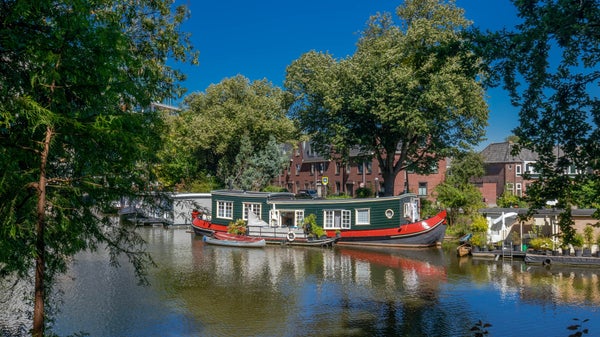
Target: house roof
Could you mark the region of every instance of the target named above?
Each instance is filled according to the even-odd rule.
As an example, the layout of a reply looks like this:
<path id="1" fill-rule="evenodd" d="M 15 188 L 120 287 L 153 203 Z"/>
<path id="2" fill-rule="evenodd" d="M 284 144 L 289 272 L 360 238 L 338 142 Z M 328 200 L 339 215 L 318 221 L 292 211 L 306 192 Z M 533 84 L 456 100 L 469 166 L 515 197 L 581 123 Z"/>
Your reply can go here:
<path id="1" fill-rule="evenodd" d="M 514 143 L 510 142 L 503 142 L 501 143 L 491 143 L 480 153 L 483 157 L 485 163 L 507 163 L 529 161 L 536 161 L 538 158 L 537 154 L 527 149 L 522 148 L 518 155 L 512 155 L 511 153 Z"/>

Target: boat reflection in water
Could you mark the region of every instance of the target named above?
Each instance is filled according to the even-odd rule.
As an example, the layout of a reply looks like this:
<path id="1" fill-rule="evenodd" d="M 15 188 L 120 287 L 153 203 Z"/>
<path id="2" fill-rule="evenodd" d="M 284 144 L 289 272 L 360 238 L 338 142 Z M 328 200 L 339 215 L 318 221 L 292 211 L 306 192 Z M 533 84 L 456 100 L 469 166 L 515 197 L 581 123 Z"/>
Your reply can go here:
<path id="1" fill-rule="evenodd" d="M 201 282 L 190 296 L 184 296 L 189 308 L 203 308 L 195 311 L 203 322 L 209 322 L 203 335 L 284 335 L 302 326 L 302 335 L 368 335 L 380 333 L 382 319 L 396 321 L 400 329 L 405 318 L 420 327 L 429 326 L 428 322 L 417 323 L 419 319 L 428 320 L 433 318 L 417 313 L 428 311 L 437 301 L 440 284 L 446 282 L 446 268 L 443 264 L 443 253 L 439 248 L 414 251 L 421 259 L 403 255 L 399 249 L 386 250 L 339 247 L 332 249 L 276 247 L 268 246 L 260 251 L 203 245 L 196 239 L 194 250 L 202 253 L 195 255 L 198 272 L 195 277 Z M 404 312 L 411 317 L 401 318 Z"/>

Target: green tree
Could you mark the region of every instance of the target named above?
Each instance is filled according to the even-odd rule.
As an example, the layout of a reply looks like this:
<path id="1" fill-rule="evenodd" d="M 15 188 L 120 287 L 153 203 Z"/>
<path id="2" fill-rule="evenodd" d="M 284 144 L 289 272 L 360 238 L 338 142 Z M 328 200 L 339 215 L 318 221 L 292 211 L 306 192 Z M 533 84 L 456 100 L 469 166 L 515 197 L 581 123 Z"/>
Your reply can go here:
<path id="1" fill-rule="evenodd" d="M 409 169 L 422 174 L 431 173 L 441 158 L 451 155 L 455 149 L 468 149 L 479 142 L 483 136 L 488 114 L 483 89 L 478 80 L 479 61 L 471 51 L 463 33 L 470 23 L 463 17 L 463 11 L 455 6 L 453 1 L 443 2 L 432 0 L 408 0 L 396 10 L 403 25 L 395 27 L 389 14 L 373 16 L 358 42 L 356 54 L 338 61 L 328 54 L 313 52 L 306 53 L 288 67 L 285 86 L 296 97 L 291 112 L 302 130 L 310 136 L 317 151 L 326 156 L 348 158 L 351 149 L 358 149 L 362 156 L 377 159 L 381 169 L 386 195 L 393 195 L 395 178 L 401 171 Z"/>
<path id="2" fill-rule="evenodd" d="M 0 199 L 0 276 L 13 275 L 26 279 L 34 278 L 34 293 L 27 296 L 33 305 L 32 336 L 44 336 L 49 291 L 56 274 L 65 271 L 70 257 L 80 251 L 108 247 L 113 265 L 118 263 L 117 256 L 125 253 L 144 282 L 144 268 L 151 259 L 143 250 L 143 241 L 130 226 L 116 224 L 99 212 L 123 196 L 129 196 L 146 188 L 153 177 L 152 166 L 162 124 L 155 112 L 136 113 L 137 107 L 149 107 L 152 102 L 179 94 L 182 89 L 177 83 L 184 76 L 164 63 L 167 58 L 177 61 L 196 60 L 186 35 L 178 29 L 188 13 L 184 6 L 171 13 L 172 3 L 167 1 L 27 1 L 1 0 L 0 5 Z"/>
<path id="3" fill-rule="evenodd" d="M 253 147 L 248 135 L 242 136 L 241 147 L 235 161 L 235 165 L 231 167 L 227 167 L 227 173 L 222 173 L 223 176 L 228 176 L 227 181 L 231 183 L 233 187 L 249 190 L 258 191 L 269 185 L 270 181 L 278 175 L 285 167 L 285 165 L 289 165 L 289 157 L 285 156 L 275 138 L 271 136 L 265 148 L 256 153 Z"/>
<path id="4" fill-rule="evenodd" d="M 510 208 L 515 206 L 516 205 L 517 207 L 524 208 L 528 207 L 528 206 L 525 200 L 509 191 L 505 191 L 497 200 L 498 207 L 505 208 Z"/>
<path id="5" fill-rule="evenodd" d="M 600 25 L 600 0 L 564 1 L 553 0 L 521 1 L 514 0 L 521 22 L 513 29 L 487 34 L 483 40 L 488 57 L 492 62 L 496 76 L 491 80 L 502 79 L 511 96 L 513 104 L 519 107 L 519 125 L 514 131 L 519 138 L 519 147 L 530 149 L 540 156 L 534 168 L 539 175 L 527 191 L 528 198 L 532 204 L 532 209 L 540 209 L 548 200 L 558 200 L 557 207 L 568 212 L 577 199 L 576 192 L 583 183 L 595 189 L 594 194 L 600 197 L 600 177 L 597 173 L 600 168 L 600 101 L 598 97 L 598 88 L 600 84 L 600 36 L 598 32 Z M 559 221 L 566 242 L 570 242 L 574 234 L 571 221 L 563 216 L 564 221 Z M 577 170 L 578 174 L 568 174 Z"/>
<path id="6" fill-rule="evenodd" d="M 192 94 L 185 99 L 186 110 L 177 117 L 181 120 L 175 124 L 180 129 L 172 132 L 173 136 L 169 143 L 177 144 L 179 150 L 171 152 L 180 156 L 182 162 L 195 164 L 185 166 L 190 168 L 182 178 L 171 178 L 171 180 L 190 180 L 204 172 L 218 179 L 223 183 L 232 176 L 237 174 L 230 171 L 236 164 L 236 159 L 246 140 L 251 144 L 250 151 L 257 154 L 266 152 L 271 136 L 280 144 L 292 142 L 297 137 L 293 122 L 285 115 L 290 103 L 289 95 L 265 80 L 251 82 L 243 76 L 236 76 L 209 87 L 205 93 Z"/>
<path id="7" fill-rule="evenodd" d="M 454 225 L 459 218 L 461 213 L 471 218 L 476 213 L 478 209 L 484 207 L 483 198 L 481 193 L 474 185 L 470 183 L 470 179 L 481 177 L 484 173 L 483 158 L 477 153 L 472 151 L 461 154 L 454 159 L 446 177 L 445 181 L 436 187 L 434 194 L 439 202 L 448 210 L 448 221 L 449 225 Z"/>

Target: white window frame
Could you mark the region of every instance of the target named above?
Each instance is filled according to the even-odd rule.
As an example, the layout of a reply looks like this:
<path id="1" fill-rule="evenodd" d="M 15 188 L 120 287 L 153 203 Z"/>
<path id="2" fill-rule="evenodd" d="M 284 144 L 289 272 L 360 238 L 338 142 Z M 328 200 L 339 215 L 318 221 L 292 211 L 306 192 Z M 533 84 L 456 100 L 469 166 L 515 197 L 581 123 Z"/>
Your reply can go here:
<path id="1" fill-rule="evenodd" d="M 515 173 L 518 177 L 519 176 L 522 174 L 521 165 L 519 164 L 517 165 L 515 165 Z"/>
<path id="2" fill-rule="evenodd" d="M 346 229 L 351 228 L 351 210 L 342 210 L 336 209 L 338 210 L 323 210 L 323 228 L 327 230 Z M 340 212 L 340 226 L 335 226 L 335 220 L 334 222 L 336 212 Z"/>
<path id="3" fill-rule="evenodd" d="M 362 208 L 360 209 L 356 209 L 355 212 L 356 225 L 370 225 L 370 209 L 368 208 Z M 362 221 L 362 216 L 360 215 L 364 215 L 363 212 L 366 212 L 366 221 Z"/>
<path id="4" fill-rule="evenodd" d="M 295 226 L 298 227 L 302 226 L 304 223 L 304 210 L 296 210 L 295 213 Z"/>
<path id="5" fill-rule="evenodd" d="M 418 185 L 418 195 L 421 196 L 427 196 L 427 189 L 428 185 L 427 182 L 419 182 Z"/>
<path id="6" fill-rule="evenodd" d="M 225 201 L 219 200 L 215 203 L 217 203 L 217 218 L 228 219 L 233 219 L 233 202 L 231 201 Z"/>
<path id="7" fill-rule="evenodd" d="M 534 161 L 528 161 L 524 163 L 524 165 L 525 173 L 532 174 L 537 174 L 537 173 L 534 166 L 536 162 Z"/>
<path id="8" fill-rule="evenodd" d="M 251 210 L 256 216 L 257 214 L 258 219 L 262 219 L 261 215 L 262 213 L 262 204 L 258 203 L 244 202 L 243 205 L 243 220 L 248 220 L 248 210 Z"/>

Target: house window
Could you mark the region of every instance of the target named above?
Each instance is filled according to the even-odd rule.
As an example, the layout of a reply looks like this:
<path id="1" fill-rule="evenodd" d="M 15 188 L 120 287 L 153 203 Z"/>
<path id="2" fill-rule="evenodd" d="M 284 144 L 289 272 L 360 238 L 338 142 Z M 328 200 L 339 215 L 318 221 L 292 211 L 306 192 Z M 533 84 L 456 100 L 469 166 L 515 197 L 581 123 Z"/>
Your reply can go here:
<path id="1" fill-rule="evenodd" d="M 525 172 L 529 174 L 534 174 L 536 173 L 535 168 L 534 166 L 535 162 L 528 162 L 526 163 L 525 164 Z"/>
<path id="2" fill-rule="evenodd" d="M 320 163 L 318 164 L 319 166 L 319 170 L 320 174 L 323 174 L 324 170 L 325 163 L 324 165 L 324 163 Z"/>
<path id="3" fill-rule="evenodd" d="M 233 219 L 233 202 L 229 201 L 217 201 L 217 217 L 220 218 L 229 219 Z"/>
<path id="4" fill-rule="evenodd" d="M 567 174 L 572 175 L 576 175 L 581 173 L 581 171 L 577 169 L 578 168 L 574 165 L 570 165 L 567 170 Z"/>
<path id="5" fill-rule="evenodd" d="M 521 165 L 515 165 L 515 173 L 518 177 L 519 176 L 522 174 L 521 168 Z"/>
<path id="6" fill-rule="evenodd" d="M 244 220 L 248 220 L 248 213 L 251 212 L 255 214 L 260 220 L 261 218 L 261 204 L 259 203 L 243 203 L 243 218 Z"/>
<path id="7" fill-rule="evenodd" d="M 296 164 L 296 175 L 298 176 L 300 173 L 301 168 L 301 164 Z"/>
<path id="8" fill-rule="evenodd" d="M 427 196 L 427 182 L 419 182 L 418 189 L 418 195 L 421 196 Z"/>
<path id="9" fill-rule="evenodd" d="M 350 210 L 324 210 L 324 224 L 323 229 L 350 229 L 351 214 Z"/>
<path id="10" fill-rule="evenodd" d="M 364 170 L 364 163 L 361 163 L 357 165 L 357 173 L 359 174 L 363 174 Z"/>
<path id="11" fill-rule="evenodd" d="M 522 185 L 521 183 L 517 183 L 515 184 L 516 188 L 516 195 L 520 197 L 522 196 Z"/>
<path id="12" fill-rule="evenodd" d="M 359 225 L 369 225 L 370 223 L 370 209 L 356 209 L 356 224 Z"/>
<path id="13" fill-rule="evenodd" d="M 346 173 L 349 174 L 351 173 L 351 168 L 350 164 L 346 164 Z"/>
<path id="14" fill-rule="evenodd" d="M 338 162 L 336 162 L 335 170 L 335 174 L 337 175 L 341 174 L 340 173 L 341 164 Z"/>
<path id="15" fill-rule="evenodd" d="M 508 192 L 510 192 L 510 194 L 514 194 L 514 184 L 512 183 L 507 183 L 505 188 L 506 188 L 507 193 Z"/>
<path id="16" fill-rule="evenodd" d="M 372 172 L 372 162 L 365 162 L 366 169 L 366 173 L 369 174 L 373 173 Z"/>
<path id="17" fill-rule="evenodd" d="M 315 171 L 315 164 L 313 164 L 315 163 L 311 164 L 310 169 L 310 175 L 314 175 Z"/>

